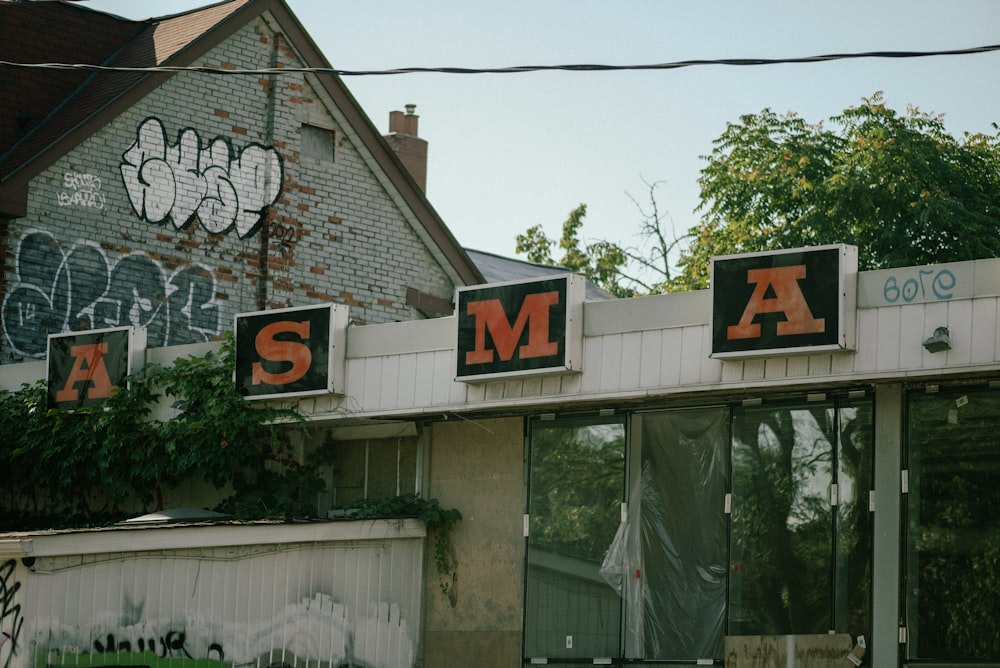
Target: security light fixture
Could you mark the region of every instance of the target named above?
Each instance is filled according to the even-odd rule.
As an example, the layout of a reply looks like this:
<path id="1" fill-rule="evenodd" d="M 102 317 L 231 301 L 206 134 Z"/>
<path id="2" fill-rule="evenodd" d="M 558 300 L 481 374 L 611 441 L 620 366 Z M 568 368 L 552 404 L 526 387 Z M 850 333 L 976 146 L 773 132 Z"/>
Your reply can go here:
<path id="1" fill-rule="evenodd" d="M 951 350 L 949 331 L 946 326 L 941 326 L 936 328 L 932 336 L 926 339 L 922 343 L 923 347 L 928 351 L 932 353 Z"/>

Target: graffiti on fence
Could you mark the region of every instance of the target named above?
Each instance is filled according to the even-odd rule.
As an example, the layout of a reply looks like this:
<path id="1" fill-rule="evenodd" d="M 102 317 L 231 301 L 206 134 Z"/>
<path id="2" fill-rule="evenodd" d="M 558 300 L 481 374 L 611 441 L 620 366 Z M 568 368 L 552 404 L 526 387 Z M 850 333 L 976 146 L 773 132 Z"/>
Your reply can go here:
<path id="1" fill-rule="evenodd" d="M 13 659 L 18 653 L 21 632 L 24 622 L 17 594 L 22 584 L 15 579 L 16 569 L 16 561 L 8 560 L 0 568 L 0 668 L 10 668 Z"/>
<path id="2" fill-rule="evenodd" d="M 286 606 L 271 618 L 257 621 L 221 621 L 202 612 L 174 616 L 169 619 L 145 619 L 128 623 L 118 619 L 98 619 L 88 625 L 41 620 L 34 634 L 33 644 L 44 659 L 35 662 L 48 668 L 90 667 L 124 665 L 154 668 L 240 668 L 245 666 L 306 665 L 350 666 L 358 668 L 410 668 L 415 657 L 410 631 L 396 604 L 375 604 L 364 614 L 357 613 L 327 594 L 318 593 Z"/>

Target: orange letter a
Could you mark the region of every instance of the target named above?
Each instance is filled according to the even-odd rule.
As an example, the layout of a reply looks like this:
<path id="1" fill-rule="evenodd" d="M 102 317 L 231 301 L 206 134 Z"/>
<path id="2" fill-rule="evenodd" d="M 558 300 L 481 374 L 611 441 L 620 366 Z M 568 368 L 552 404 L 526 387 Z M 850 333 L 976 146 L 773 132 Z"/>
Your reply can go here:
<path id="1" fill-rule="evenodd" d="M 806 277 L 806 265 L 791 266 L 763 269 L 747 270 L 747 282 L 756 285 L 738 325 L 727 327 L 727 340 L 754 338 L 761 337 L 761 325 L 753 322 L 757 314 L 783 312 L 786 319 L 777 323 L 777 334 L 781 336 L 799 334 L 822 333 L 825 329 L 825 318 L 814 319 L 797 281 Z M 769 286 L 773 291 L 774 297 L 766 297 Z"/>
<path id="2" fill-rule="evenodd" d="M 114 394 L 115 389 L 112 385 L 104 360 L 104 356 L 108 351 L 109 347 L 107 342 L 72 346 L 69 351 L 75 358 L 74 364 L 64 388 L 56 393 L 56 402 L 70 402 L 78 400 L 79 391 L 73 387 L 78 382 L 85 383 L 84 391 L 88 398 L 108 398 Z M 91 384 L 94 386 L 88 391 L 85 384 Z"/>

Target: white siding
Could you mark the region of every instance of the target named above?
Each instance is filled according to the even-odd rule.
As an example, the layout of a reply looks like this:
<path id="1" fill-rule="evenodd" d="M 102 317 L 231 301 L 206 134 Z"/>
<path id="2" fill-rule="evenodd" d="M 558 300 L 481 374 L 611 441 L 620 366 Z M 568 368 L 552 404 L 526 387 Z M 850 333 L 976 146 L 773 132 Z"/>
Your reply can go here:
<path id="1" fill-rule="evenodd" d="M 303 406 L 317 420 L 349 415 L 369 417 L 468 411 L 604 400 L 625 400 L 694 392 L 718 392 L 850 382 L 864 383 L 897 379 L 994 372 L 1000 369 L 1000 333 L 998 329 L 998 297 L 992 295 L 974 298 L 859 309 L 857 313 L 857 347 L 856 351 L 723 361 L 710 358 L 711 332 L 707 305 L 711 294 L 707 292 L 642 298 L 642 315 L 635 330 L 623 331 L 622 318 L 635 311 L 635 300 L 586 303 L 582 372 L 557 376 L 521 377 L 484 383 L 466 383 L 454 380 L 454 335 L 442 336 L 447 320 L 454 328 L 454 319 L 352 328 L 349 332 L 361 357 L 349 354 L 345 395 L 323 405 L 323 400 Z M 952 350 L 930 354 L 920 344 L 940 326 L 949 327 Z M 429 349 L 415 352 L 411 342 L 401 354 L 377 345 L 380 340 L 421 341 Z M 673 324 L 659 328 L 651 327 L 658 313 L 665 313 L 663 321 Z M 428 342 L 427 328 L 433 328 L 440 344 Z M 382 328 L 391 328 L 391 337 L 382 338 Z M 695 315 L 679 313 L 675 302 Z"/>

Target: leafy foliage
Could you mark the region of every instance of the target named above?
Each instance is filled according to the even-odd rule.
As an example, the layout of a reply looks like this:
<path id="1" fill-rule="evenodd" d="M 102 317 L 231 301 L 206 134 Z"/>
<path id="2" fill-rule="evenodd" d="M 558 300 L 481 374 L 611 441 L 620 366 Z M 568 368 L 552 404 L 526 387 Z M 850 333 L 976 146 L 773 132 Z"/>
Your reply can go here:
<path id="1" fill-rule="evenodd" d="M 170 367 L 147 365 L 102 406 L 71 411 L 47 409 L 45 381 L 0 395 L 0 430 L 7 435 L 0 457 L 0 520 L 6 528 L 38 528 L 52 526 L 83 526 L 117 520 L 136 507 L 162 508 L 162 492 L 192 478 L 204 480 L 223 490 L 231 485 L 235 493 L 223 506 L 241 517 L 302 516 L 312 513 L 314 494 L 324 485 L 314 468 L 305 468 L 289 454 L 287 422 L 301 419 L 293 409 L 277 409 L 246 402 L 232 384 L 233 348 L 231 335 L 224 340 L 219 353 L 179 359 Z M 163 394 L 184 408 L 168 420 L 153 419 L 152 406 Z"/>
<path id="2" fill-rule="evenodd" d="M 699 178 L 702 220 L 682 236 L 669 237 L 655 197 L 656 183 L 649 184 L 649 205 L 641 206 L 633 199 L 643 216 L 640 231 L 645 246 L 633 249 L 603 239 L 584 244 L 578 238 L 587 206 L 580 204 L 565 223 L 558 245 L 565 253 L 558 259 L 552 254 L 557 244 L 536 225 L 517 237 L 517 253 L 525 253 L 530 261 L 558 265 L 582 274 L 618 298 L 708 288 L 711 260 L 714 256 L 840 243 L 857 245 L 861 270 L 961 261 L 1000 256 L 1000 127 L 995 135 L 966 134 L 959 140 L 946 131 L 942 116 L 929 115 L 912 106 L 901 114 L 886 106 L 880 92 L 828 120 L 830 125 L 809 123 L 794 114 L 780 115 L 770 109 L 742 116 L 717 138 Z"/>
<path id="3" fill-rule="evenodd" d="M 584 243 L 579 239 L 587 209 L 586 204 L 581 204 L 571 212 L 563 224 L 558 246 L 564 254 L 558 259 L 553 256 L 555 241 L 547 236 L 539 224 L 517 236 L 516 252 L 525 254 L 529 261 L 541 264 L 560 266 L 586 277 L 598 287 L 617 297 L 631 297 L 635 295 L 664 292 L 671 279 L 671 255 L 681 242 L 681 238 L 668 239 L 664 227 L 664 215 L 660 212 L 654 190 L 661 184 L 644 182 L 649 192 L 649 204 L 645 207 L 632 198 L 642 217 L 640 236 L 649 243 L 647 249 L 642 250 L 606 240 L 600 240 Z"/>
<path id="4" fill-rule="evenodd" d="M 672 289 L 707 288 L 711 256 L 835 243 L 858 245 L 860 268 L 864 270 L 975 259 L 1000 255 L 1000 237 L 995 233 L 1000 222 L 1000 136 L 967 135 L 957 140 L 945 130 L 942 117 L 930 115 L 911 107 L 902 115 L 886 106 L 879 93 L 829 120 L 833 128 L 809 123 L 792 114 L 781 116 L 769 109 L 743 116 L 720 135 L 700 175 L 702 223 L 691 230 L 691 244 L 681 255 Z"/>

